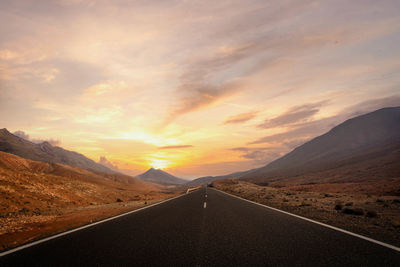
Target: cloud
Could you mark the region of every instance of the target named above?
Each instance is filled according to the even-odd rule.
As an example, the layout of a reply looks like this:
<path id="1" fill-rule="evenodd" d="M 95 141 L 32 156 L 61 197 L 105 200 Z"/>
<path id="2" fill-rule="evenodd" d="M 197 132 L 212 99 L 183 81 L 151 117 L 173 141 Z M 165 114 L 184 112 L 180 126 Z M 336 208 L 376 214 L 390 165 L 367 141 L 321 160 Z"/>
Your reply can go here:
<path id="1" fill-rule="evenodd" d="M 388 107 L 393 107 L 400 106 L 400 95 L 394 95 L 390 96 L 381 98 L 376 98 L 365 101 L 362 102 L 345 109 L 345 110 L 341 113 L 346 114 L 347 118 L 358 116 L 381 108 Z"/>
<path id="2" fill-rule="evenodd" d="M 99 162 L 98 163 L 102 164 L 102 165 L 107 167 L 112 170 L 116 171 L 120 171 L 119 167 L 111 162 L 104 156 L 100 156 Z"/>
<path id="3" fill-rule="evenodd" d="M 174 120 L 178 117 L 184 114 L 192 112 L 209 106 L 216 103 L 221 100 L 225 98 L 230 97 L 237 93 L 240 87 L 236 81 L 234 82 L 228 82 L 223 84 L 219 86 L 209 86 L 202 84 L 198 85 L 194 84 L 185 84 L 180 88 L 180 92 L 187 95 L 180 99 L 175 107 L 169 114 L 166 120 L 166 124 Z"/>
<path id="4" fill-rule="evenodd" d="M 259 128 L 266 129 L 283 126 L 306 121 L 306 120 L 311 118 L 314 115 L 319 112 L 319 107 L 320 107 L 328 103 L 328 101 L 321 101 L 321 102 L 306 104 L 299 106 L 293 107 L 281 115 L 274 118 L 265 120 L 263 123 L 256 126 Z"/>
<path id="5" fill-rule="evenodd" d="M 25 134 L 25 132 L 20 130 L 17 131 L 13 133 L 13 134 L 17 136 L 26 140 L 30 140 L 30 138 L 28 134 Z"/>
<path id="6" fill-rule="evenodd" d="M 224 121 L 224 124 L 233 124 L 246 122 L 252 119 L 256 116 L 257 112 L 246 112 L 248 113 L 243 113 L 236 115 L 232 116 L 228 118 Z"/>
<path id="7" fill-rule="evenodd" d="M 112 170 L 117 172 L 132 176 L 135 176 L 143 172 L 145 170 L 138 169 L 137 166 L 124 162 L 118 162 L 118 164 L 116 164 L 114 160 L 114 162 L 112 162 L 105 157 L 107 156 L 100 156 L 98 163 L 103 165 L 103 166 L 107 167 Z"/>
<path id="8" fill-rule="evenodd" d="M 194 146 L 192 145 L 175 145 L 171 146 L 166 146 L 158 147 L 158 149 L 175 149 L 190 148 Z"/>
<path id="9" fill-rule="evenodd" d="M 47 142 L 54 146 L 58 146 L 61 145 L 61 141 L 57 139 L 51 139 L 53 138 L 47 139 L 40 139 L 30 138 L 30 136 L 23 131 L 19 130 L 13 133 L 13 134 L 19 137 L 32 142 L 38 144 L 45 142 Z"/>
<path id="10" fill-rule="evenodd" d="M 228 150 L 235 151 L 243 153 L 239 156 L 246 159 L 248 159 L 253 160 L 258 163 L 261 163 L 266 164 L 271 161 L 281 156 L 280 150 L 282 149 L 279 147 L 259 147 L 255 148 L 249 147 L 235 147 Z"/>
<path id="11" fill-rule="evenodd" d="M 312 121 L 301 122 L 296 124 L 291 125 L 288 131 L 263 137 L 248 143 L 250 145 L 266 143 L 271 144 L 273 143 L 285 145 L 292 148 L 328 131 L 334 127 L 348 119 L 386 107 L 400 106 L 400 95 L 395 95 L 388 97 L 371 99 L 366 101 L 361 102 L 345 109 L 335 115 L 328 117 Z"/>
<path id="12" fill-rule="evenodd" d="M 325 27 L 309 27 L 306 32 L 298 31 L 289 33 L 276 31 L 266 31 L 261 34 L 254 35 L 242 33 L 239 39 L 223 40 L 228 44 L 215 47 L 209 51 L 193 55 L 190 60 L 182 63 L 182 73 L 175 92 L 178 97 L 177 104 L 168 115 L 167 122 L 171 121 L 180 116 L 209 106 L 217 101 L 241 92 L 250 90 L 244 82 L 254 74 L 258 72 L 264 72 L 287 61 L 281 59 L 298 57 L 307 51 L 315 50 L 334 45 L 339 39 L 342 44 L 350 43 L 358 40 L 354 32 L 360 30 L 358 25 L 346 28 L 330 25 L 324 25 Z M 313 115 L 318 111 L 310 110 L 299 110 L 297 115 L 300 119 Z M 286 89 L 279 88 L 273 95 L 279 95 L 297 90 L 296 88 Z M 246 25 L 249 31 L 254 25 Z M 269 122 L 269 124 L 278 123 L 278 120 Z M 259 127 L 270 127 L 266 124 Z M 372 37 L 369 34 L 366 38 Z M 284 120 L 286 118 L 276 118 Z M 380 34 L 374 31 L 375 34 Z"/>

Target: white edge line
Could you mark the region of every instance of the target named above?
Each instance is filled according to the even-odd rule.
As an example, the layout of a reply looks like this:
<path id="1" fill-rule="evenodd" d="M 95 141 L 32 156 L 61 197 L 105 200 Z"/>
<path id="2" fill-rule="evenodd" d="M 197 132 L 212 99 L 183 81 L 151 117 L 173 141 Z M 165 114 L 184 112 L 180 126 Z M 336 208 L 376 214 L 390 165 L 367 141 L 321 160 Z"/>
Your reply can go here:
<path id="1" fill-rule="evenodd" d="M 47 241 L 78 231 L 87 228 L 118 218 L 124 216 L 152 207 L 180 197 L 185 196 L 197 190 L 193 190 L 193 191 L 187 193 L 155 203 L 151 205 L 147 206 L 134 210 L 121 214 L 108 218 L 86 225 L 70 230 L 51 236 L 32 242 L 12 249 L 5 251 L 0 253 L 0 257 L 22 250 L 29 247 L 34 246 Z"/>
<path id="2" fill-rule="evenodd" d="M 362 239 L 394 250 L 398 252 L 400 252 L 400 248 L 393 245 L 388 244 L 368 237 L 351 232 L 340 228 L 336 227 L 323 223 L 304 217 L 294 214 L 275 208 L 259 203 L 246 199 L 240 197 L 235 195 L 230 194 L 220 190 L 213 188 L 213 190 L 215 190 L 230 196 L 261 206 L 278 212 L 298 218 L 317 224 L 337 231 Z"/>

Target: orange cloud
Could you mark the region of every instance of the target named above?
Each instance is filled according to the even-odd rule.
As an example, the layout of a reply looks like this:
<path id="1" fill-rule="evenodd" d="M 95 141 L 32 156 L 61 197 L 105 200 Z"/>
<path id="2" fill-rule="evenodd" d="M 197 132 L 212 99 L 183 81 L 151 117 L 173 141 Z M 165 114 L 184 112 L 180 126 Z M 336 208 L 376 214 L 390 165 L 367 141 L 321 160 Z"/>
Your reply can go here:
<path id="1" fill-rule="evenodd" d="M 233 124 L 246 122 L 252 119 L 256 116 L 257 112 L 246 112 L 248 113 L 244 113 L 232 116 L 228 118 L 224 121 L 224 124 Z"/>

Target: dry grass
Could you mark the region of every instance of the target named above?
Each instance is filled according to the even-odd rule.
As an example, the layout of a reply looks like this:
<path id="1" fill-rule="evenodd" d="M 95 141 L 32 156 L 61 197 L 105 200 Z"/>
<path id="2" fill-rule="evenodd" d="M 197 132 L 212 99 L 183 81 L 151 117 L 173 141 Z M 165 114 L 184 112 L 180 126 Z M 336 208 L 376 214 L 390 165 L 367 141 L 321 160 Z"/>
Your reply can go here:
<path id="1" fill-rule="evenodd" d="M 317 187 L 313 190 L 302 191 L 297 189 L 287 188 L 275 188 L 266 186 L 262 186 L 242 181 L 234 180 L 221 180 L 213 183 L 214 187 L 220 190 L 260 203 L 296 214 L 322 222 L 358 233 L 367 236 L 399 246 L 400 246 L 400 196 L 379 195 L 356 193 L 352 194 L 348 192 L 343 193 L 337 192 L 326 193 L 318 190 L 321 187 Z"/>

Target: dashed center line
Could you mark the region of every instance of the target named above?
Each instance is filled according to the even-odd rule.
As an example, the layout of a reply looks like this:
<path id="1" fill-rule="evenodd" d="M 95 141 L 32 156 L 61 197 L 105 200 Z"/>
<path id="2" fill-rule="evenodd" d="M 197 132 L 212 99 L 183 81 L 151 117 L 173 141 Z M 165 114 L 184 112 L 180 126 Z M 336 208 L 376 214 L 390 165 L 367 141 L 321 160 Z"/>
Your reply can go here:
<path id="1" fill-rule="evenodd" d="M 204 202 L 204 208 L 206 208 L 207 204 L 208 203 Z"/>

